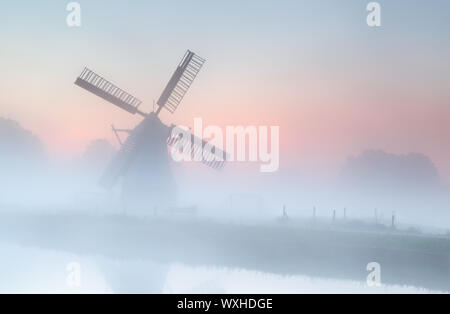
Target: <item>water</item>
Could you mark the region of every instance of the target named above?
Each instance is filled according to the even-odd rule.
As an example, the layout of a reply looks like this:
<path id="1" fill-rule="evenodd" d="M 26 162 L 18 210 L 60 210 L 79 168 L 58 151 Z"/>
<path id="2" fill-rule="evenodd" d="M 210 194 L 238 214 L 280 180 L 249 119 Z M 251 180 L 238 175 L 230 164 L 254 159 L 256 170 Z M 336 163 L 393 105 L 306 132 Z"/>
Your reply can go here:
<path id="1" fill-rule="evenodd" d="M 413 287 L 383 285 L 379 287 L 369 287 L 364 281 L 334 280 L 304 276 L 283 276 L 249 270 L 208 267 L 192 267 L 177 263 L 164 265 L 145 260 L 122 260 L 93 256 L 83 256 L 62 252 L 4 244 L 0 244 L 1 255 L 0 266 L 0 293 L 131 293 L 135 292 L 150 293 L 250 293 L 323 293 L 435 293 L 439 292 Z M 67 266 L 72 263 L 79 265 L 80 283 L 74 285 L 73 278 L 73 269 L 68 271 Z"/>

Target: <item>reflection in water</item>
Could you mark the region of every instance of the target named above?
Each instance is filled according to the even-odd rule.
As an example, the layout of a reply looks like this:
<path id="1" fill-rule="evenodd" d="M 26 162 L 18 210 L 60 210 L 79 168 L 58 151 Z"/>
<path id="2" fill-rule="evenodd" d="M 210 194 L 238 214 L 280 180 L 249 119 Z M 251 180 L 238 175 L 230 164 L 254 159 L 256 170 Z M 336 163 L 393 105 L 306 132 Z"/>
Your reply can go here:
<path id="1" fill-rule="evenodd" d="M 332 280 L 312 278 L 304 276 L 283 276 L 243 270 L 207 267 L 189 267 L 181 264 L 163 265 L 143 260 L 116 260 L 99 257 L 85 257 L 66 253 L 1 244 L 0 248 L 2 255 L 0 262 L 0 293 L 7 293 L 17 292 L 26 293 L 132 293 L 136 292 L 149 293 L 326 293 L 432 293 L 432 291 L 411 287 L 392 286 L 368 287 L 363 281 L 359 282 L 342 280 Z M 66 268 L 68 264 L 73 262 L 79 263 L 81 272 L 81 287 L 69 286 L 67 280 L 69 272 Z"/>
<path id="2" fill-rule="evenodd" d="M 180 265 L 173 265 L 168 274 L 163 292 L 168 293 L 234 293 L 241 294 L 254 293 L 258 294 L 303 293 L 369 293 L 374 294 L 395 293 L 435 293 L 437 292 L 412 287 L 394 286 L 368 287 L 364 282 L 360 282 L 343 280 L 335 280 L 319 279 L 303 276 L 282 276 L 251 271 L 241 270 L 232 270 L 201 267 L 197 268 L 193 268 Z"/>
<path id="3" fill-rule="evenodd" d="M 97 265 L 95 259 L 77 256 L 73 254 L 30 248 L 25 248 L 13 245 L 0 244 L 1 257 L 0 262 L 0 293 L 95 293 L 99 292 L 104 293 L 108 293 L 113 292 Z M 69 273 L 66 268 L 71 263 L 78 263 L 80 266 L 81 287 L 69 286 L 68 281 Z"/>

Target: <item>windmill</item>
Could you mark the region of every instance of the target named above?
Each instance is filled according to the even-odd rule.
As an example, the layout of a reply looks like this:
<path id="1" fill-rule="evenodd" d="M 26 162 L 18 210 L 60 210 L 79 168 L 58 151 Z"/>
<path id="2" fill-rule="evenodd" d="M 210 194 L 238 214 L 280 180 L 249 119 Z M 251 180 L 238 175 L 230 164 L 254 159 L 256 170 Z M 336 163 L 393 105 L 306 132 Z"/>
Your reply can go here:
<path id="1" fill-rule="evenodd" d="M 156 111 L 145 113 L 139 109 L 142 101 L 128 93 L 86 67 L 76 80 L 75 84 L 94 94 L 133 115 L 139 114 L 144 119 L 132 130 L 117 129 L 112 125 L 114 133 L 122 146 L 104 172 L 100 180 L 100 185 L 108 189 L 112 189 L 122 177 L 122 195 L 127 205 L 147 209 L 157 206 L 161 207 L 172 205 L 175 198 L 175 186 L 173 177 L 171 172 L 167 146 L 177 149 L 189 154 L 196 160 L 202 161 L 205 165 L 215 169 L 223 168 L 226 158 L 226 153 L 220 149 L 193 135 L 187 131 L 181 136 L 172 132 L 176 126 L 174 124 L 166 125 L 158 118 L 163 107 L 171 113 L 175 112 L 203 65 L 205 60 L 188 50 L 177 67 L 156 104 Z M 128 136 L 125 141 L 120 140 L 119 132 L 127 132 Z"/>

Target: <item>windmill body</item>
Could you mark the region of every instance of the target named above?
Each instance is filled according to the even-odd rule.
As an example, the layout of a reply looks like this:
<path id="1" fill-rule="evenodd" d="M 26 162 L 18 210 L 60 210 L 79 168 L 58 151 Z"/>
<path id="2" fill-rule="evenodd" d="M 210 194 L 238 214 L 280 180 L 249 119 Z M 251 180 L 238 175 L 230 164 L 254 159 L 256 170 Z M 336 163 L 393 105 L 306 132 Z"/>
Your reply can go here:
<path id="1" fill-rule="evenodd" d="M 167 207 L 175 205 L 176 197 L 176 187 L 175 182 L 170 165 L 171 162 L 167 147 L 167 140 L 169 129 L 166 125 L 164 125 L 156 115 L 152 113 L 141 122 L 132 132 L 131 136 L 136 136 L 136 143 L 137 149 L 122 178 L 122 193 L 123 199 L 126 205 L 131 208 L 145 210 L 151 208 L 159 209 L 162 206 Z"/>
<path id="2" fill-rule="evenodd" d="M 211 168 L 218 169 L 222 167 L 226 159 L 226 153 L 219 148 L 211 145 L 186 131 L 182 136 L 171 136 L 175 125 L 168 126 L 162 123 L 158 116 L 163 107 L 172 113 L 176 110 L 203 65 L 204 60 L 190 51 L 187 51 L 168 83 L 157 103 L 158 107 L 156 112 L 147 114 L 138 109 L 142 102 L 138 99 L 87 68 L 82 73 L 77 79 L 75 84 L 98 96 L 133 115 L 138 114 L 144 118 L 134 129 L 130 131 L 126 140 L 121 144 L 121 148 L 105 171 L 100 180 L 101 185 L 109 189 L 115 186 L 118 181 L 122 180 L 122 194 L 127 207 L 149 210 L 156 208 L 168 208 L 174 204 L 176 197 L 174 179 L 170 167 L 170 159 L 167 146 L 173 146 L 177 149 L 182 148 L 183 152 L 191 155 Z"/>

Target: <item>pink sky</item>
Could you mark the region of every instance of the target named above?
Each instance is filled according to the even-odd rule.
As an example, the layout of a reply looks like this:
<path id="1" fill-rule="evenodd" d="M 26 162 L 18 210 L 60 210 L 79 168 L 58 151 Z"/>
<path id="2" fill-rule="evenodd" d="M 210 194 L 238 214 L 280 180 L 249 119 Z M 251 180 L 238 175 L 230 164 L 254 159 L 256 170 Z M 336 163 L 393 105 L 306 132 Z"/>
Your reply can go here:
<path id="1" fill-rule="evenodd" d="M 5 44 L 0 51 L 0 116 L 16 120 L 39 136 L 52 154 L 80 155 L 91 140 L 104 137 L 115 143 L 110 127 L 112 123 L 121 128 L 132 128 L 139 120 L 72 84 L 84 66 L 88 66 L 145 102 L 143 109 L 150 110 L 152 101 L 156 100 L 186 48 L 190 48 L 208 61 L 174 117 L 166 113 L 161 116 L 165 122 L 192 125 L 194 117 L 202 117 L 206 125 L 280 125 L 282 168 L 314 168 L 335 173 L 345 159 L 366 149 L 383 149 L 389 152 L 401 154 L 414 152 L 428 155 L 435 163 L 446 180 L 450 180 L 450 92 L 448 85 L 450 70 L 448 35 L 447 18 L 438 7 L 425 10 L 418 3 L 406 15 L 401 5 L 386 2 L 385 26 L 378 30 L 369 29 L 365 24 L 365 7 L 355 3 L 337 6 L 335 1 L 328 1 L 329 11 L 314 2 L 290 1 L 288 6 L 274 6 L 269 3 L 257 8 L 237 2 L 217 3 L 189 11 L 196 23 L 183 23 L 181 28 L 166 22 L 174 20 L 173 15 L 186 19 L 184 11 L 177 12 L 165 2 L 132 4 L 127 12 L 120 3 L 102 5 L 98 2 L 85 4 L 86 18 L 84 26 L 78 30 L 66 28 L 59 6 L 46 5 L 48 17 L 42 21 L 30 5 L 27 9 L 11 4 L 0 33 Z M 134 17 L 125 25 L 117 22 L 117 16 L 124 18 Z M 23 13 L 27 21 L 12 18 Z M 241 9 L 238 15 L 231 15 L 237 8 Z M 158 11 L 150 10 L 153 5 L 158 7 Z"/>
<path id="2" fill-rule="evenodd" d="M 232 80 L 226 85 L 216 78 L 206 78 L 207 73 L 201 73 L 206 77 L 200 77 L 174 116 L 164 112 L 161 117 L 165 122 L 193 125 L 193 117 L 202 117 L 205 125 L 218 125 L 222 127 L 229 125 L 280 125 L 282 168 L 303 168 L 316 167 L 321 170 L 335 172 L 348 156 L 357 154 L 366 149 L 383 149 L 392 153 L 420 152 L 430 156 L 446 179 L 450 178 L 450 146 L 445 144 L 450 142 L 450 109 L 444 93 L 434 98 L 424 95 L 423 90 L 412 89 L 407 94 L 392 87 L 389 91 L 383 85 L 370 89 L 366 86 L 354 86 L 344 81 L 338 81 L 334 84 L 329 80 L 299 78 L 290 85 L 274 82 L 264 89 L 260 88 L 262 78 L 253 78 L 252 83 L 241 84 L 239 80 Z M 18 120 L 42 139 L 51 153 L 80 154 L 91 140 L 103 138 L 116 142 L 109 127 L 112 122 L 118 127 L 132 127 L 140 120 L 68 82 L 61 92 L 54 92 L 51 83 L 35 81 L 35 90 L 26 94 L 18 90 L 9 90 L 3 101 L 11 105 L 2 108 L 1 115 Z"/>

